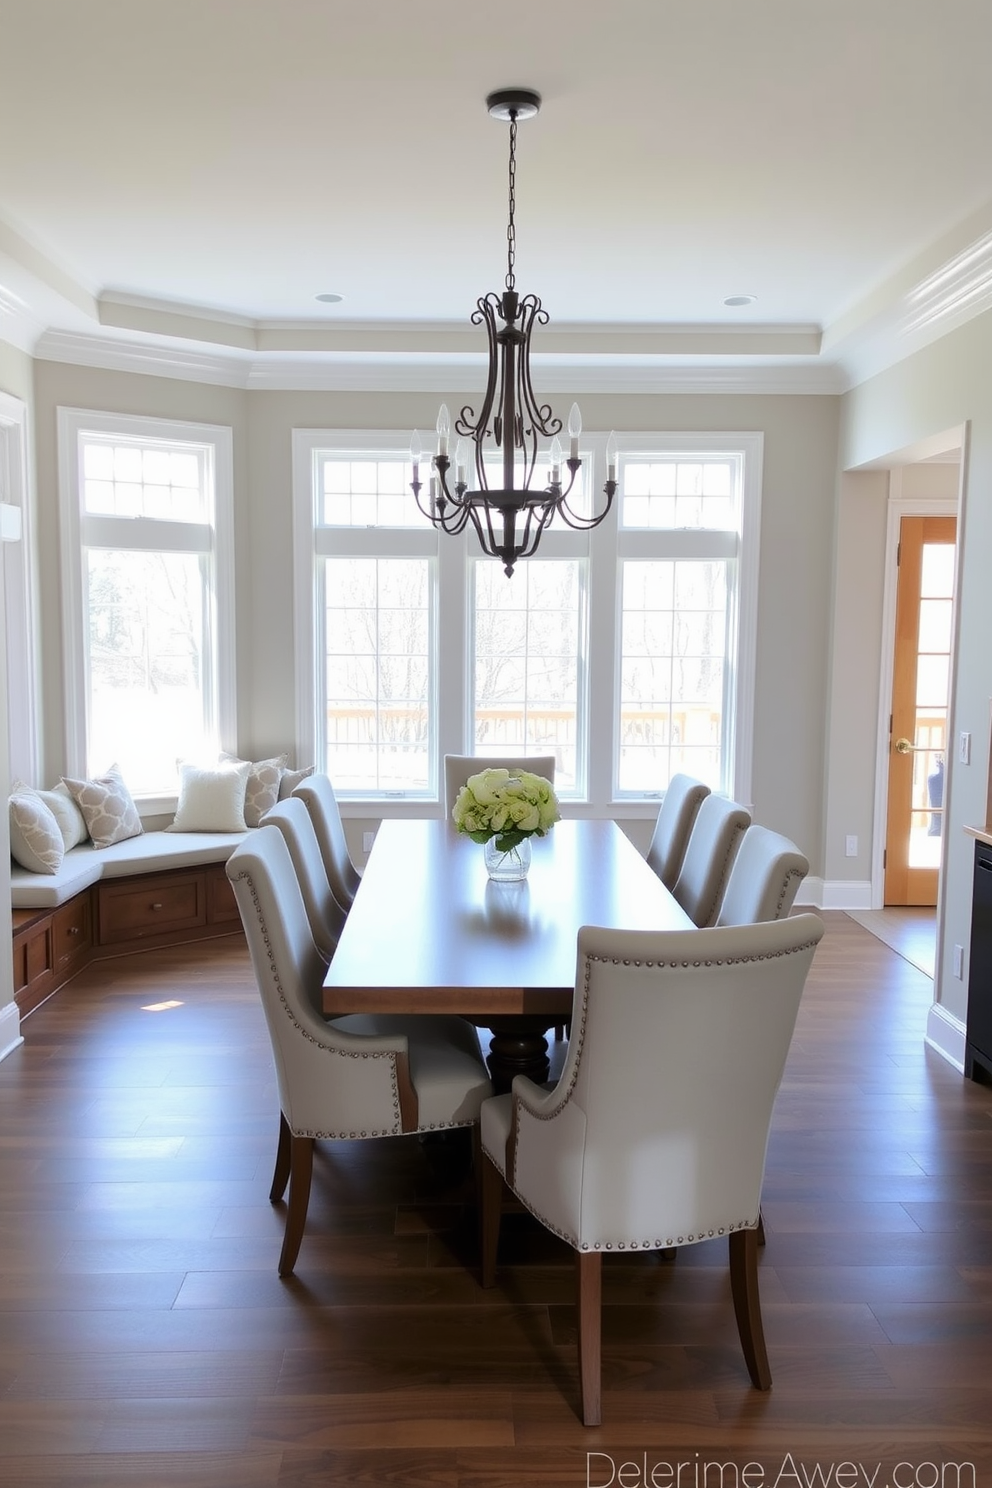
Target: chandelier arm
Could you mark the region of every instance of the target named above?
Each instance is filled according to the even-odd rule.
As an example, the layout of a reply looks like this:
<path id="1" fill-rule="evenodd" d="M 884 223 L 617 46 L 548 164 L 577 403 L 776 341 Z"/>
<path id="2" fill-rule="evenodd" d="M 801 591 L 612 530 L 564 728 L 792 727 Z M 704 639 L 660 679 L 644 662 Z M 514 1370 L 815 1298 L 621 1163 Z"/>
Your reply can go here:
<path id="1" fill-rule="evenodd" d="M 519 394 L 520 414 L 525 414 L 536 434 L 548 438 L 560 433 L 563 427 L 563 420 L 554 416 L 550 404 L 539 404 L 533 388 L 530 365 L 532 331 L 535 324 L 546 325 L 550 318 L 536 295 L 529 294 L 521 299 L 520 327 L 523 338 L 517 376 Z"/>
<path id="2" fill-rule="evenodd" d="M 586 531 L 596 527 L 603 522 L 611 510 L 617 487 L 616 481 L 607 481 L 604 486 L 604 493 L 606 497 L 606 504 L 602 511 L 590 517 L 586 517 L 574 512 L 568 503 L 568 495 L 574 483 L 574 479 L 556 503 L 557 510 L 566 524 L 574 530 Z"/>
<path id="3" fill-rule="evenodd" d="M 500 303 L 495 294 L 491 293 L 477 301 L 477 308 L 471 317 L 473 325 L 485 324 L 488 347 L 488 370 L 487 383 L 477 420 L 473 408 L 465 405 L 455 423 L 456 433 L 472 438 L 479 449 L 488 429 L 497 390 L 497 378 L 500 361 L 497 337 L 496 316 L 499 312 Z"/>

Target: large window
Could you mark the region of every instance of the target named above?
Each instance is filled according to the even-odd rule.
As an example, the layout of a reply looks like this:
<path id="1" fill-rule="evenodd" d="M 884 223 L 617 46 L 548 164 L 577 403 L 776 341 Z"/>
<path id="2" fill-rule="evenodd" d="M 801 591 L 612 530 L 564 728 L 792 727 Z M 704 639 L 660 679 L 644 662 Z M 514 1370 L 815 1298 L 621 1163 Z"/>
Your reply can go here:
<path id="1" fill-rule="evenodd" d="M 734 746 L 742 716 L 749 713 L 750 693 L 742 694 L 749 646 L 737 643 L 741 614 L 744 513 L 755 503 L 745 501 L 746 464 L 743 450 L 625 451 L 620 462 L 619 662 L 616 751 L 616 791 L 619 796 L 651 795 L 663 790 L 674 773 L 685 772 L 705 780 L 715 790 L 738 791 L 741 773 Z"/>
<path id="2" fill-rule="evenodd" d="M 716 788 L 749 798 L 756 543 L 761 443 L 758 435 L 622 436 L 618 495 L 608 520 L 588 534 L 552 525 L 537 552 L 507 579 L 498 563 L 484 558 L 469 530 L 459 540 L 439 535 L 417 511 L 409 485 L 408 435 L 296 430 L 294 434 L 298 751 L 329 771 L 342 798 L 388 801 L 436 800 L 443 753 L 555 753 L 558 791 L 578 809 L 650 810 L 677 770 L 699 775 Z M 602 487 L 606 438 L 590 437 L 582 451 L 589 490 Z"/>
<path id="3" fill-rule="evenodd" d="M 93 774 L 116 762 L 134 795 L 154 798 L 175 793 L 179 757 L 203 758 L 234 734 L 233 589 L 231 570 L 231 451 L 229 430 L 60 409 L 64 547 L 65 635 L 69 675 L 68 754 L 71 770 Z"/>

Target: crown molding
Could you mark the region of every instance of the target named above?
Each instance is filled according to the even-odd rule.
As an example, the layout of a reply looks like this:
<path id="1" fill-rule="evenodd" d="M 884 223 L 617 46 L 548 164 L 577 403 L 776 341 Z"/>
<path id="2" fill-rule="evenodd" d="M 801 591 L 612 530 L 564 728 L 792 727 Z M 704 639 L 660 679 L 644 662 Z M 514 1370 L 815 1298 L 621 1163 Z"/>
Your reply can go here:
<path id="1" fill-rule="evenodd" d="M 177 347 L 123 341 L 91 334 L 48 330 L 37 339 L 32 352 L 37 359 L 132 373 L 235 387 L 247 387 L 248 363 L 235 357 Z"/>
<path id="2" fill-rule="evenodd" d="M 467 393 L 480 391 L 484 356 L 440 357 L 331 355 L 304 357 L 281 355 L 244 355 L 125 340 L 74 332 L 46 331 L 33 345 L 33 355 L 42 360 L 255 390 L 284 390 Z M 604 362 L 587 356 L 574 361 L 562 356 L 536 356 L 531 360 L 543 393 L 658 394 L 836 394 L 843 390 L 843 376 L 837 365 L 811 363 L 683 365 L 654 358 L 614 357 Z"/>

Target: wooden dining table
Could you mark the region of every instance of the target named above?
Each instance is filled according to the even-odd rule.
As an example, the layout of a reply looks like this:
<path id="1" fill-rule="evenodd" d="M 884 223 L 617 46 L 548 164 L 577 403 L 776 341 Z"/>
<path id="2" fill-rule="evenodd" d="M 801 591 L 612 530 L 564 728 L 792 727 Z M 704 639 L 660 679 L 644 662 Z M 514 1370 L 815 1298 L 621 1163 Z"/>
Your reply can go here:
<path id="1" fill-rule="evenodd" d="M 575 980 L 577 931 L 586 924 L 628 929 L 669 930 L 692 928 L 692 922 L 614 821 L 579 819 L 561 821 L 543 838 L 534 837 L 532 864 L 526 881 L 500 884 L 487 878 L 482 848 L 443 820 L 397 819 L 381 823 L 367 866 L 324 981 L 323 1008 L 329 1016 L 353 1013 L 458 1013 L 492 1033 L 488 1064 L 498 1091 L 508 1089 L 514 1075 L 522 1072 L 539 1081 L 548 1078 L 547 1030 L 570 1017 Z"/>

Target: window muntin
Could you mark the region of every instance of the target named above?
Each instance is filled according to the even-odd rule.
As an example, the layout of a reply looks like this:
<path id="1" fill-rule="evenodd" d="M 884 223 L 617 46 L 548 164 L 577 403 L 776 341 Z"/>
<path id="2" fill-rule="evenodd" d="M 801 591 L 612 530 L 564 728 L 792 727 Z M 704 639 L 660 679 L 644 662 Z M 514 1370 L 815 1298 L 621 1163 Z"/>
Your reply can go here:
<path id="1" fill-rule="evenodd" d="M 82 446 L 82 509 L 86 514 L 200 523 L 209 521 L 208 500 L 209 473 L 207 467 L 209 452 L 203 448 L 170 446 L 162 442 L 110 441 L 89 436 Z"/>
<path id="2" fill-rule="evenodd" d="M 556 757 L 556 785 L 562 793 L 576 792 L 579 770 L 578 758 L 582 622 L 585 609 L 585 562 L 578 560 L 532 558 L 521 564 L 509 580 L 498 562 L 479 559 L 474 565 L 474 681 L 472 706 L 474 751 L 485 754 L 553 753 Z"/>
<path id="3" fill-rule="evenodd" d="M 411 491 L 412 470 L 408 460 L 360 458 L 351 459 L 322 456 L 319 461 L 321 490 L 319 523 L 323 526 L 361 528 L 384 527 L 429 529 L 430 525 L 417 506 Z"/>
<path id="4" fill-rule="evenodd" d="M 116 761 L 133 793 L 152 810 L 166 808 L 178 789 L 177 759 L 208 757 L 235 743 L 234 669 L 232 441 L 230 429 L 60 408 L 59 421 L 63 554 L 67 761 L 71 774 L 97 774 Z"/>
<path id="5" fill-rule="evenodd" d="M 622 567 L 618 787 L 621 792 L 652 794 L 665 787 L 673 774 L 683 770 L 720 789 L 724 733 L 726 666 L 728 643 L 727 565 L 725 561 L 688 560 L 625 561 Z"/>
<path id="6" fill-rule="evenodd" d="M 741 449 L 707 450 L 705 436 L 697 448 L 645 449 L 620 454 L 618 660 L 614 791 L 618 799 L 662 794 L 673 774 L 682 771 L 701 777 L 716 790 L 740 789 L 739 719 L 750 712 L 750 700 L 740 692 L 742 665 L 751 666 L 753 605 L 743 651 L 741 647 L 741 566 L 745 512 L 745 456 Z"/>
<path id="7" fill-rule="evenodd" d="M 353 789 L 353 798 L 437 799 L 440 756 L 446 752 L 556 749 L 560 758 L 557 777 L 564 794 L 597 810 L 614 802 L 640 815 L 662 793 L 672 770 L 687 767 L 747 800 L 750 786 L 757 545 L 761 475 L 761 434 L 621 435 L 618 499 L 606 520 L 590 533 L 577 532 L 556 521 L 543 536 L 537 556 L 520 565 L 509 584 L 516 586 L 535 563 L 573 563 L 581 580 L 573 666 L 540 635 L 530 649 L 551 658 L 559 676 L 542 684 L 535 669 L 527 673 L 528 628 L 545 622 L 518 601 L 504 607 L 491 603 L 477 578 L 487 566 L 469 526 L 461 538 L 440 537 L 428 523 L 401 506 L 402 521 L 379 496 L 408 499 L 395 488 L 411 474 L 406 454 L 408 434 L 295 430 L 294 437 L 298 633 L 305 638 L 298 656 L 298 751 L 324 759 L 325 642 L 321 558 L 422 557 L 432 562 L 429 716 L 433 731 L 426 790 Z M 690 566 L 709 563 L 722 575 L 726 605 L 674 622 L 679 608 L 671 601 L 672 633 L 664 650 L 655 636 L 634 642 L 633 588 L 623 597 L 625 565 L 634 562 Z M 645 734 L 643 715 L 660 700 L 649 690 L 647 702 L 633 691 L 644 686 L 644 653 L 651 645 L 670 674 L 664 698 L 667 735 L 656 717 Z M 582 436 L 585 490 L 599 492 L 605 473 L 605 435 Z M 394 466 L 387 476 L 325 480 L 326 463 Z M 562 736 L 550 738 L 547 714 L 559 700 L 567 707 Z M 324 523 L 325 503 L 346 492 L 347 516 Z M 706 707 L 705 731 L 678 714 L 682 703 Z M 621 520 L 626 495 L 649 503 Z M 376 511 L 354 504 L 355 493 L 376 498 Z M 621 711 L 638 712 L 640 737 L 633 737 L 634 721 Z M 493 693 L 492 675 L 499 676 L 501 696 Z M 491 633 L 496 623 L 503 629 L 497 645 Z M 666 516 L 657 500 L 674 502 Z M 497 706 L 506 717 L 483 716 Z"/>
<path id="8" fill-rule="evenodd" d="M 734 459 L 708 460 L 700 458 L 632 459 L 626 456 L 623 461 L 623 478 L 620 517 L 622 527 L 654 530 L 681 529 L 734 530 L 737 526 L 737 485 Z"/>
<path id="9" fill-rule="evenodd" d="M 324 624 L 325 767 L 340 792 L 360 794 L 427 793 L 432 779 L 432 709 L 431 705 L 432 585 L 429 560 L 422 558 L 323 558 Z"/>

